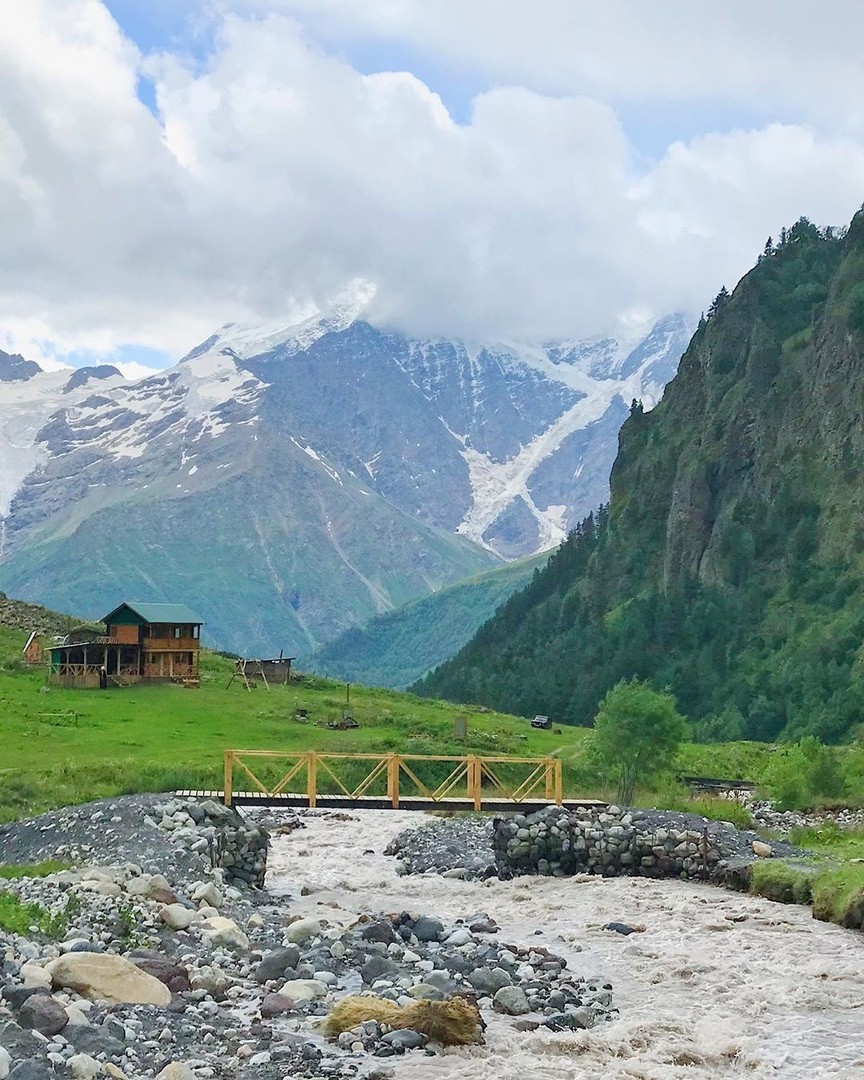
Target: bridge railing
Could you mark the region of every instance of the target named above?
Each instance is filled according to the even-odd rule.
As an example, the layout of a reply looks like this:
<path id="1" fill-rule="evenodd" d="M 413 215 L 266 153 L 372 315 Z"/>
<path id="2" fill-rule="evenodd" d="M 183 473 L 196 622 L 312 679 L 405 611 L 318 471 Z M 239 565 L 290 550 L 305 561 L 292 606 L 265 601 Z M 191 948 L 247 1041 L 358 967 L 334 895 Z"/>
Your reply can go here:
<path id="1" fill-rule="evenodd" d="M 484 801 L 519 803 L 542 799 L 561 804 L 563 800 L 562 762 L 553 757 L 529 757 L 443 756 L 389 753 L 378 754 L 323 753 L 316 751 L 292 752 L 256 750 L 226 750 L 224 757 L 224 802 L 230 806 L 237 789 L 234 780 L 244 777 L 261 796 L 275 797 L 284 794 L 304 794 L 310 807 L 315 807 L 318 797 L 328 794 L 355 800 L 371 797 L 384 798 L 392 808 L 398 808 L 401 800 L 410 799 L 445 804 L 449 800 L 468 801 L 477 810 L 482 809 Z"/>

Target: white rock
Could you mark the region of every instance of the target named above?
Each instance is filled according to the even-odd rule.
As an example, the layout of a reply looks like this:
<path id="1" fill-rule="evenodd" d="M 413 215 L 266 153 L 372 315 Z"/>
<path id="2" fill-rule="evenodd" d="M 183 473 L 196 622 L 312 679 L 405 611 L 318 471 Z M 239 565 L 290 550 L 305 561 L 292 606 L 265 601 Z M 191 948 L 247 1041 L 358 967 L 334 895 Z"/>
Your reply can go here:
<path id="1" fill-rule="evenodd" d="M 249 916 L 247 920 L 247 927 L 253 929 L 261 929 L 264 925 L 264 920 L 262 916 L 256 912 Z"/>
<path id="2" fill-rule="evenodd" d="M 410 950 L 406 949 L 403 955 L 403 960 L 407 963 L 419 963 L 422 958 L 420 955 Z"/>
<path id="3" fill-rule="evenodd" d="M 154 874 L 149 877 L 148 882 L 148 890 L 147 895 L 152 895 L 156 890 L 173 891 L 171 886 L 167 879 L 162 874 Z"/>
<path id="4" fill-rule="evenodd" d="M 144 897 L 148 894 L 150 887 L 150 880 L 149 876 L 132 878 L 126 885 L 126 890 L 129 895 Z"/>
<path id="5" fill-rule="evenodd" d="M 320 934 L 322 928 L 320 921 L 313 919 L 300 919 L 291 924 L 287 927 L 283 936 L 285 943 L 294 943 L 298 944 L 306 941 L 312 937 Z"/>
<path id="6" fill-rule="evenodd" d="M 313 980 L 322 983 L 326 986 L 334 986 L 338 985 L 338 978 L 334 973 L 327 971 L 315 971 L 313 974 Z"/>
<path id="7" fill-rule="evenodd" d="M 120 897 L 123 893 L 121 886 L 112 881 L 103 880 L 99 880 L 91 883 L 85 883 L 85 886 L 88 890 L 107 897 Z"/>
<path id="8" fill-rule="evenodd" d="M 50 974 L 45 968 L 38 964 L 32 962 L 28 962 L 21 966 L 20 973 L 24 987 L 29 989 L 36 988 L 46 988 L 50 989 L 52 986 L 52 979 Z"/>
<path id="9" fill-rule="evenodd" d="M 156 1076 L 156 1080 L 196 1080 L 196 1075 L 192 1068 L 184 1063 L 176 1062 L 171 1062 L 160 1071 Z"/>
<path id="10" fill-rule="evenodd" d="M 446 939 L 446 944 L 457 947 L 471 943 L 473 940 L 471 933 L 467 928 L 456 928 Z"/>
<path id="11" fill-rule="evenodd" d="M 335 959 L 341 958 L 346 953 L 346 946 L 341 940 L 337 940 L 330 946 L 329 951 L 330 955 Z"/>
<path id="12" fill-rule="evenodd" d="M 233 920 L 220 916 L 214 916 L 205 920 L 203 934 L 204 940 L 212 946 L 222 946 L 232 949 L 250 949 L 250 942 L 247 936 Z"/>
<path id="13" fill-rule="evenodd" d="M 192 896 L 192 900 L 217 909 L 223 905 L 224 901 L 223 894 L 212 881 L 205 883 L 200 883 L 193 889 Z"/>
<path id="14" fill-rule="evenodd" d="M 102 1072 L 102 1067 L 101 1063 L 92 1057 L 83 1053 L 78 1053 L 69 1058 L 67 1063 L 74 1080 L 89 1080 Z"/>
<path id="15" fill-rule="evenodd" d="M 77 1003 L 70 1003 L 65 1006 L 68 1018 L 67 1026 L 91 1026 L 89 1019 L 83 1010 L 79 1007 Z M 93 1003 L 87 1002 L 88 1006 Z"/>
<path id="16" fill-rule="evenodd" d="M 8 1077 L 11 1066 L 11 1057 L 8 1051 L 4 1048 L 0 1046 L 0 1080 L 4 1080 Z"/>
<path id="17" fill-rule="evenodd" d="M 179 903 L 164 905 L 159 909 L 159 915 L 163 922 L 173 930 L 185 930 L 189 928 L 196 919 L 198 914 L 195 910 L 187 908 L 183 905 Z"/>
<path id="18" fill-rule="evenodd" d="M 198 914 L 200 918 L 208 919 L 219 915 L 218 909 L 205 904 L 199 905 Z"/>
<path id="19" fill-rule="evenodd" d="M 752 843 L 752 848 L 755 855 L 760 858 L 772 858 L 774 853 L 771 845 L 755 839 Z"/>
<path id="20" fill-rule="evenodd" d="M 327 993 L 327 988 L 322 982 L 315 980 L 296 979 L 285 982 L 279 990 L 278 993 L 290 998 L 296 1002 L 312 1000 L 325 997 Z"/>
<path id="21" fill-rule="evenodd" d="M 170 1003 L 171 993 L 167 986 L 140 969 L 129 961 L 115 954 L 70 953 L 48 963 L 45 969 L 49 974 L 55 987 L 71 989 L 92 1000 L 102 1000 L 112 1003 L 150 1004 L 165 1007 Z"/>
<path id="22" fill-rule="evenodd" d="M 232 983 L 230 979 L 217 965 L 206 965 L 196 969 L 190 970 L 189 980 L 193 990 L 202 989 L 212 995 L 224 995 Z"/>

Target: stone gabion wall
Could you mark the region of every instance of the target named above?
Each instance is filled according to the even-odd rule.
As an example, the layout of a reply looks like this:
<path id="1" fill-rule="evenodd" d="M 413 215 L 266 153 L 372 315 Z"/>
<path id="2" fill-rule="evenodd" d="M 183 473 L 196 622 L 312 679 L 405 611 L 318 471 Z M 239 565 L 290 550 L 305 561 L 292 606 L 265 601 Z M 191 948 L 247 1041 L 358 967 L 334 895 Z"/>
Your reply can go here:
<path id="1" fill-rule="evenodd" d="M 156 825 L 172 835 L 173 839 L 196 852 L 209 854 L 212 864 L 223 869 L 226 881 L 240 882 L 263 888 L 269 845 L 269 835 L 267 830 L 246 821 L 236 810 L 211 799 L 200 801 L 175 799 L 157 808 L 160 816 L 156 818 Z"/>
<path id="2" fill-rule="evenodd" d="M 496 819 L 494 829 L 494 853 L 499 876 L 505 878 L 528 874 L 566 876 L 578 873 L 591 873 L 606 876 L 626 875 L 712 879 L 722 870 L 722 858 L 717 840 L 707 832 L 653 826 L 643 812 L 611 806 L 605 809 L 552 807 L 532 814 Z"/>

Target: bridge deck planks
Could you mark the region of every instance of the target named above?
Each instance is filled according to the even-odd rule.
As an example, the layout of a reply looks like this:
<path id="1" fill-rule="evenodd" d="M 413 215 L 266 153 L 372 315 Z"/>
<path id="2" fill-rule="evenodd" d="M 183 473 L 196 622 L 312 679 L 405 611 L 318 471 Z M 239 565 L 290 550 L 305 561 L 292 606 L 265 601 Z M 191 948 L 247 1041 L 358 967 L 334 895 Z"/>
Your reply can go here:
<path id="1" fill-rule="evenodd" d="M 309 796 L 305 793 L 281 793 L 277 795 L 254 792 L 233 792 L 232 800 L 233 805 L 262 806 L 309 807 Z M 365 809 L 393 809 L 390 799 L 384 796 L 352 796 L 325 794 L 317 794 L 316 808 Z M 458 811 L 474 810 L 473 800 L 454 798 L 433 800 L 418 796 L 400 797 L 398 809 L 425 811 L 439 809 Z M 483 800 L 481 809 L 486 812 L 519 813 L 530 813 L 556 805 L 555 800 L 533 799 L 518 803 L 506 799 L 491 798 Z M 175 796 L 185 798 L 210 798 L 224 801 L 224 792 L 219 790 L 200 790 L 184 789 L 175 792 Z M 605 807 L 608 803 L 592 799 L 565 799 L 562 805 L 565 809 Z"/>

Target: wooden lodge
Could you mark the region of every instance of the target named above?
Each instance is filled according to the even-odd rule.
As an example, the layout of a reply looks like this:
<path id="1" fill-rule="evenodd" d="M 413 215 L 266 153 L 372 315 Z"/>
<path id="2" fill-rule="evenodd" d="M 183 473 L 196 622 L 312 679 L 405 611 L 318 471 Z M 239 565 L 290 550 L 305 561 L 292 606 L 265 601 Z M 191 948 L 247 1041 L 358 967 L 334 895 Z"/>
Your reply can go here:
<path id="1" fill-rule="evenodd" d="M 50 649 L 48 681 L 56 685 L 85 688 L 115 685 L 129 685 L 147 681 L 165 680 L 182 682 L 186 685 L 198 686 L 201 619 L 184 605 L 156 603 L 123 603 L 104 617 L 105 631 L 102 635 L 72 632 L 62 644 L 53 645 Z"/>

